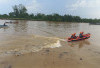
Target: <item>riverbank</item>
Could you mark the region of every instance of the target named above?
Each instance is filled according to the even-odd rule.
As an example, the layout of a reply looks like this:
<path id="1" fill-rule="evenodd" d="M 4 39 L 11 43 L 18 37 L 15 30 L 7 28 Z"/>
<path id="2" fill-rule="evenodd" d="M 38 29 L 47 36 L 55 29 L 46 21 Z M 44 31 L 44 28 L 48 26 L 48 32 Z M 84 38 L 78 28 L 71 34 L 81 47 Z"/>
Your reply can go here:
<path id="1" fill-rule="evenodd" d="M 77 20 L 73 21 L 73 19 L 69 21 L 67 21 L 67 19 L 66 17 L 66 21 L 62 20 L 55 20 L 57 19 L 53 20 L 45 19 L 41 19 L 29 18 L 0 18 L 2 20 L 21 20 L 34 21 L 46 21 L 57 22 L 71 22 L 76 23 L 74 22 L 81 23 L 85 23 L 96 24 L 100 24 L 99 18 L 98 20 L 96 19 L 91 20 L 93 19 L 80 19 L 79 21 Z"/>
<path id="2" fill-rule="evenodd" d="M 26 21 L 46 21 L 46 20 L 41 20 L 41 19 L 26 19 L 26 18 L 0 18 L 1 20 L 26 20 Z M 58 21 L 54 21 L 54 22 L 58 22 Z M 52 20 L 51 22 L 53 22 Z M 60 21 L 59 22 L 60 22 Z"/>

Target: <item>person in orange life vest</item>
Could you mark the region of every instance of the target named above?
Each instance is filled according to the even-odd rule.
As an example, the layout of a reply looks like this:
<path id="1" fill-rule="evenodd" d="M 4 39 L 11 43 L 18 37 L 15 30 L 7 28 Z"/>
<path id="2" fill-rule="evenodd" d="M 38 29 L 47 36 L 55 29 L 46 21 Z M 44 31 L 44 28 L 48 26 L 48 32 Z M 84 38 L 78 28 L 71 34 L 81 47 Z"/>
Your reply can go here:
<path id="1" fill-rule="evenodd" d="M 85 32 L 80 32 L 79 37 L 82 38 L 84 37 L 83 33 Z"/>
<path id="2" fill-rule="evenodd" d="M 76 39 L 76 33 L 75 33 L 73 34 L 72 34 L 71 38 Z"/>

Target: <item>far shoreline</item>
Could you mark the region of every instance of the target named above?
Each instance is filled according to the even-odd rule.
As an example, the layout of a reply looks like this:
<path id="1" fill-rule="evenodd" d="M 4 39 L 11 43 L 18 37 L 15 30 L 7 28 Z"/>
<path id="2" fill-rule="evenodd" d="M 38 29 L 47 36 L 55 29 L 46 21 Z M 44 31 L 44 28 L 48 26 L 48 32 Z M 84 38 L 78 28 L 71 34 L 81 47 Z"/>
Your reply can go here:
<path id="1" fill-rule="evenodd" d="M 63 23 L 67 22 L 69 22 L 71 21 L 53 21 L 43 20 L 35 19 L 31 19 L 19 18 L 0 18 L 0 20 L 20 20 L 33 21 L 42 21 L 55 22 L 65 22 Z M 90 22 L 70 22 L 72 23 L 88 23 Z"/>
<path id="2" fill-rule="evenodd" d="M 87 23 L 95 25 L 100 25 L 100 23 L 98 22 L 76 22 L 64 21 L 55 21 L 43 20 L 36 19 L 32 19 L 20 18 L 0 18 L 0 20 L 20 20 L 33 21 L 42 21 L 53 22 L 57 22 L 68 23 L 66 22 L 75 23 Z"/>

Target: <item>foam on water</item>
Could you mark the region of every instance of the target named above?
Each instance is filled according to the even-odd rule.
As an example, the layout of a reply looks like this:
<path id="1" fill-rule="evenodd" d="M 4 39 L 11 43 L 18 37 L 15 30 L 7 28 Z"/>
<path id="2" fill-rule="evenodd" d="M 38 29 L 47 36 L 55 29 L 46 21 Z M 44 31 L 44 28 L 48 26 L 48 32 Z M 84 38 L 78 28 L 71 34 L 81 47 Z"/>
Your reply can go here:
<path id="1" fill-rule="evenodd" d="M 60 47 L 61 46 L 60 41 L 60 39 L 58 38 L 50 37 L 46 37 L 34 35 L 30 36 L 11 36 L 13 37 L 9 36 L 5 37 L 8 38 L 8 39 L 1 40 L 3 41 L 1 42 L 0 43 L 1 47 L 0 48 L 0 54 L 16 54 L 14 55 L 19 54 L 24 54 L 32 52 L 37 52 L 45 48 L 53 48 Z M 8 41 L 9 38 L 11 39 L 9 40 Z"/>
<path id="2" fill-rule="evenodd" d="M 62 46 L 61 45 L 59 40 L 56 41 L 58 42 L 51 44 L 47 45 L 43 48 L 54 48 Z"/>

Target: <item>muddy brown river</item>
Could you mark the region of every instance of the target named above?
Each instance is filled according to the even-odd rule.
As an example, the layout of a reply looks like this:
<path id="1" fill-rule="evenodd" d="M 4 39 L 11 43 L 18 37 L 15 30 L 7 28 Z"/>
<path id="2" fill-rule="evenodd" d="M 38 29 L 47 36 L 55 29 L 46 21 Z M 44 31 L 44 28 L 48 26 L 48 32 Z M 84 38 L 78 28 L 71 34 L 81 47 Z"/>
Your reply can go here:
<path id="1" fill-rule="evenodd" d="M 4 22 L 8 22 L 5 24 L 9 26 L 5 27 L 0 27 L 0 68 L 100 68 L 100 25 L 94 25 L 87 23 L 79 23 L 61 22 L 55 22 L 39 21 L 35 21 L 17 20 L 0 20 L 0 25 L 3 25 Z M 80 31 L 84 31 L 84 33 L 91 33 L 91 38 L 90 38 L 86 40 L 74 42 L 67 42 L 66 39 L 67 38 L 73 33 L 76 33 L 78 36 Z"/>

